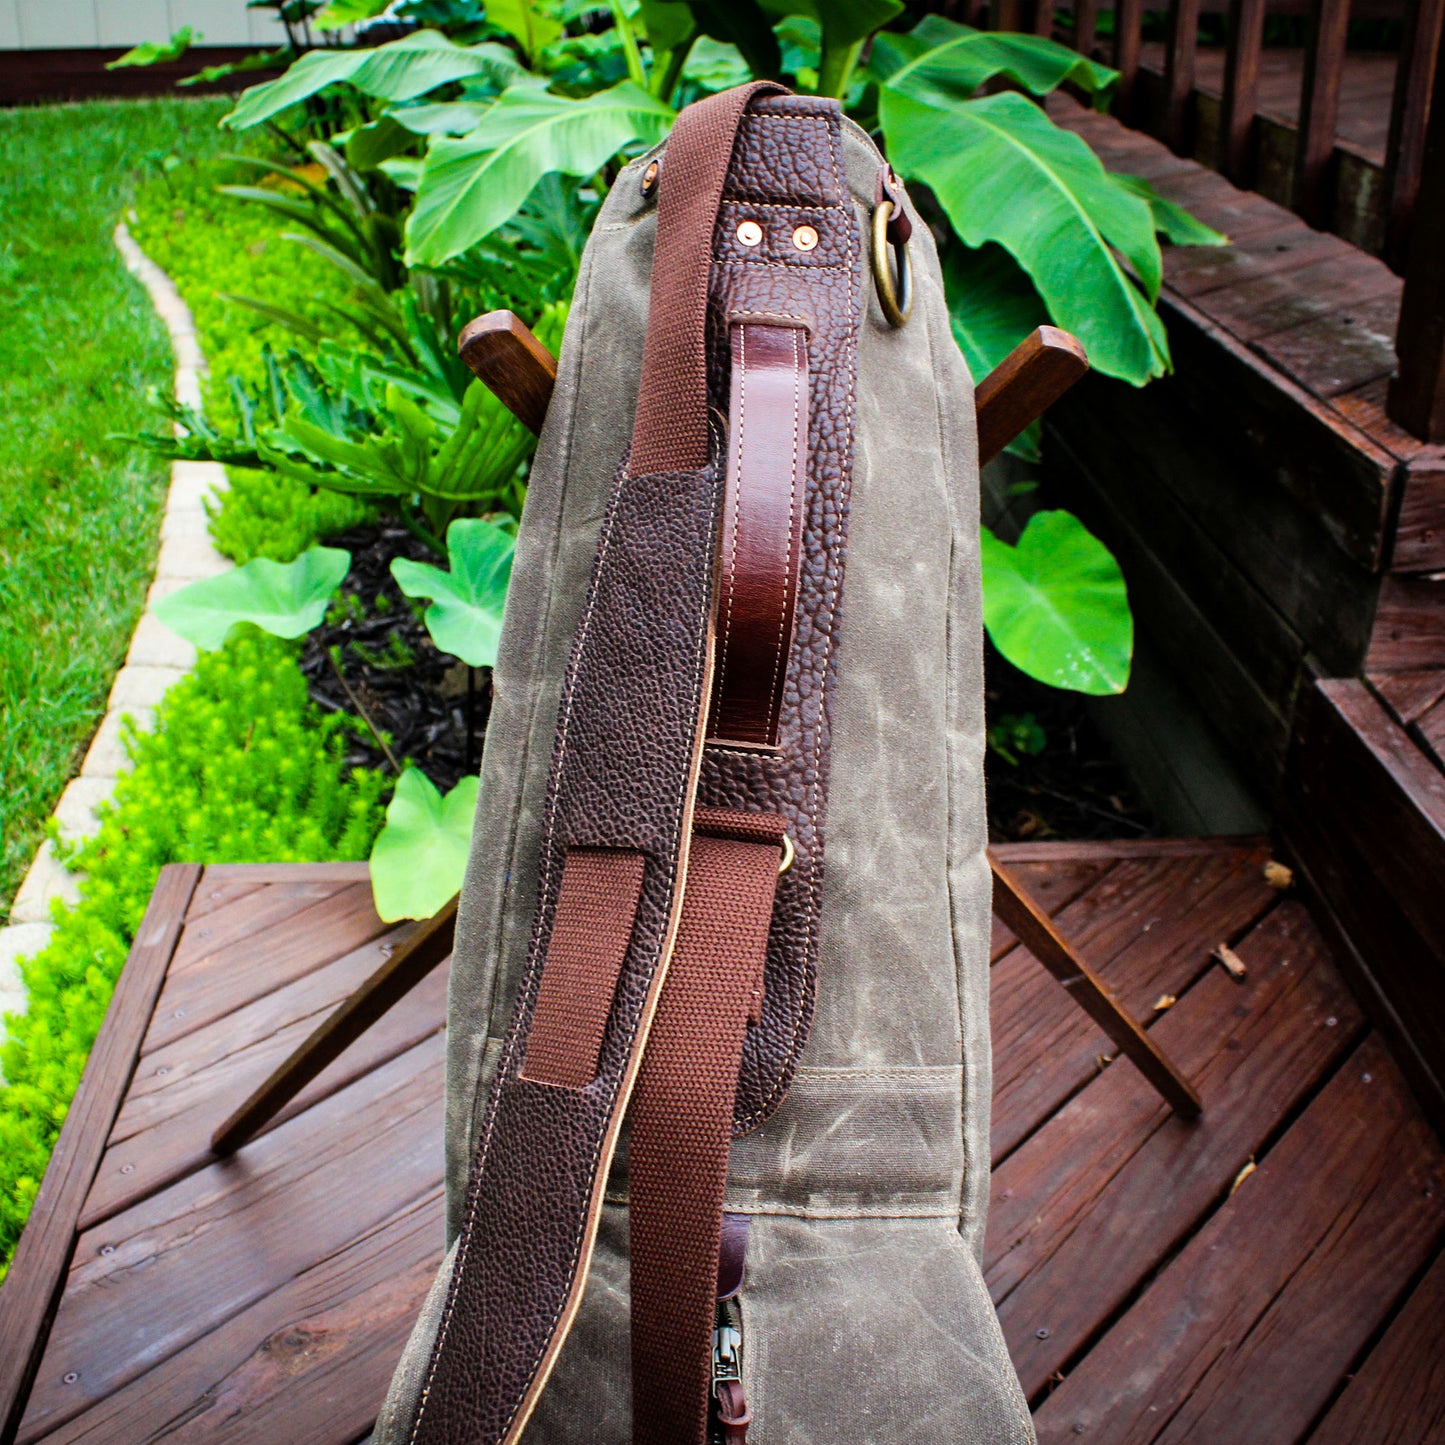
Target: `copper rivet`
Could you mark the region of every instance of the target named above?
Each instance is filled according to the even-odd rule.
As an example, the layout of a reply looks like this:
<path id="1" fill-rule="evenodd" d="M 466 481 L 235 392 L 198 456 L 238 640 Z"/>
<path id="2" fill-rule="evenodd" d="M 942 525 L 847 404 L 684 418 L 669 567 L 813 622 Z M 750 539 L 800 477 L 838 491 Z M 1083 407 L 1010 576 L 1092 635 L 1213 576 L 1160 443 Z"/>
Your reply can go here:
<path id="1" fill-rule="evenodd" d="M 645 170 L 641 181 L 642 192 L 645 197 L 651 195 L 657 185 L 659 170 L 659 162 L 654 159 Z"/>
<path id="2" fill-rule="evenodd" d="M 763 234 L 762 229 L 756 221 L 747 220 L 740 223 L 737 228 L 736 235 L 739 242 L 746 246 L 755 246 L 761 243 Z"/>
<path id="3" fill-rule="evenodd" d="M 806 252 L 812 250 L 817 246 L 819 239 L 816 229 L 806 224 L 795 229 L 792 239 L 796 249 Z"/>

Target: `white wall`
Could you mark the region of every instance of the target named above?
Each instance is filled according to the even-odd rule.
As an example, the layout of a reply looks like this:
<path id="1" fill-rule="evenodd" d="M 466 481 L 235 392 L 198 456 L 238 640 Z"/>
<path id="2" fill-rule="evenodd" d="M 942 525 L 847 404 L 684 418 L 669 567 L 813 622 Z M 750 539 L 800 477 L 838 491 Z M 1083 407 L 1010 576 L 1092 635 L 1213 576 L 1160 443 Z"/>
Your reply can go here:
<path id="1" fill-rule="evenodd" d="M 245 0 L 0 0 L 0 49 L 128 47 L 143 41 L 165 41 L 182 26 L 190 25 L 207 45 L 278 45 L 285 41 L 284 29 L 271 11 L 247 10 Z"/>

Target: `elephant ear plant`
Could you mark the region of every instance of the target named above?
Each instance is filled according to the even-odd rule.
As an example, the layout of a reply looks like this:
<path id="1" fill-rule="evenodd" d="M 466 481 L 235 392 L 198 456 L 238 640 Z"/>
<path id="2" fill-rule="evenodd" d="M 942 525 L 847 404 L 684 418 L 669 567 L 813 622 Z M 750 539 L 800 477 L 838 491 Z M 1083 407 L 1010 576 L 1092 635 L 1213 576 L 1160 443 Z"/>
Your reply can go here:
<path id="1" fill-rule="evenodd" d="M 376 739 L 397 770 L 396 786 L 370 860 L 374 902 L 383 921 L 430 917 L 460 888 L 477 794 L 477 776 L 463 777 L 444 797 L 414 762 L 396 760 L 383 734 Z M 161 622 L 203 650 L 215 650 L 243 623 L 285 639 L 298 638 L 321 624 L 351 566 L 351 555 L 343 549 L 317 546 L 286 565 L 262 558 L 225 573 L 190 584 L 157 601 L 153 610 Z M 481 518 L 457 518 L 446 530 L 448 569 L 395 557 L 390 571 L 407 597 L 433 599 L 423 618 L 436 647 L 474 668 L 494 666 L 514 548 L 513 526 Z"/>
<path id="2" fill-rule="evenodd" d="M 1049 320 L 1081 337 L 1097 371 L 1139 386 L 1169 370 L 1168 341 L 1155 307 L 1163 271 L 1158 235 L 1186 244 L 1218 244 L 1224 239 L 1155 194 L 1143 179 L 1109 173 L 1083 139 L 1055 125 L 1038 101 L 1064 84 L 1102 110 L 1108 107 L 1117 73 L 1039 36 L 983 32 L 934 15 L 907 31 L 888 30 L 904 13 L 901 0 L 616 0 L 608 8 L 511 0 L 487 6 L 485 21 L 424 29 L 379 47 L 305 57 L 278 80 L 246 90 L 226 122 L 239 130 L 284 120 L 298 104 L 340 90 L 369 118 L 332 141 L 355 167 L 381 172 L 410 197 L 401 220 L 402 261 L 414 274 L 453 275 L 525 214 L 547 187 L 573 183 L 600 194 L 626 159 L 665 137 L 679 108 L 702 94 L 755 77 L 786 80 L 797 89 L 833 96 L 877 139 L 941 241 L 953 331 L 976 378 L 986 374 L 1035 326 Z M 1000 651 L 1023 671 L 1052 685 L 1103 695 L 1128 683 L 1133 628 L 1125 586 L 1112 556 L 1068 513 L 1053 513 L 1030 527 L 1016 548 L 986 533 L 984 583 L 989 634 Z M 337 0 L 336 16 L 380 12 L 366 0 Z M 1036 446 L 1037 429 L 1014 447 L 1029 456 Z"/>

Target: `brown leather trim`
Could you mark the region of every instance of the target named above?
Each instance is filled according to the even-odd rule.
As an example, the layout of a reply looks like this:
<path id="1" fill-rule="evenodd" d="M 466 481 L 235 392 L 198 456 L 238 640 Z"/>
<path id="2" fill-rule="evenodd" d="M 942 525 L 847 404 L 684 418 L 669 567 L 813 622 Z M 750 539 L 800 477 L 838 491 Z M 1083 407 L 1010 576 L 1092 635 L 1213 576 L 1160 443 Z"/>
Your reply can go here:
<path id="1" fill-rule="evenodd" d="M 678 941 L 633 1100 L 629 1161 L 633 1445 L 704 1445 L 710 1387 L 710 1345 L 716 1299 L 732 1108 L 744 1031 L 761 985 L 784 825 L 778 816 L 751 814 L 742 827 L 772 830 L 768 842 L 695 835 Z"/>
<path id="2" fill-rule="evenodd" d="M 523 1079 L 563 1087 L 584 1088 L 596 1077 L 603 1035 L 634 927 L 646 862 L 643 854 L 612 849 L 569 850 L 563 867 L 552 934 L 527 1041 Z"/>
<path id="3" fill-rule="evenodd" d="M 808 425 L 808 337 L 802 326 L 742 322 L 732 325 L 732 364 L 729 450 L 719 554 L 719 598 L 717 606 L 717 652 L 709 729 L 709 741 L 776 746 L 802 554 Z"/>

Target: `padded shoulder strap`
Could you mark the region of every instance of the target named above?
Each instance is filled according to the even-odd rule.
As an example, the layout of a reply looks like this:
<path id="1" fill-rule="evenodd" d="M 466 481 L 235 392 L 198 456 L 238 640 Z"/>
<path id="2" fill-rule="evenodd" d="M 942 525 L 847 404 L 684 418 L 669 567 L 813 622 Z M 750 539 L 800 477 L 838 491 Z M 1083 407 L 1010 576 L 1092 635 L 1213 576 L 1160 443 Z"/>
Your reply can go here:
<path id="1" fill-rule="evenodd" d="M 562 694 L 541 845 L 539 894 L 529 959 L 483 1119 L 449 1290 L 410 1437 L 415 1445 L 492 1445 L 519 1437 L 580 1305 L 610 1163 L 670 962 L 681 918 L 713 651 L 713 573 L 722 490 L 720 441 L 709 437 L 706 344 L 708 281 L 713 232 L 737 125 L 760 84 L 714 97 L 684 112 L 670 140 L 661 191 L 649 324 L 633 448 L 618 469 Z"/>

